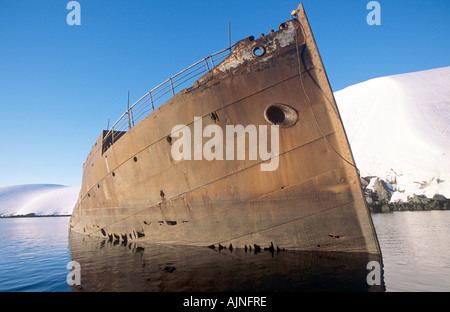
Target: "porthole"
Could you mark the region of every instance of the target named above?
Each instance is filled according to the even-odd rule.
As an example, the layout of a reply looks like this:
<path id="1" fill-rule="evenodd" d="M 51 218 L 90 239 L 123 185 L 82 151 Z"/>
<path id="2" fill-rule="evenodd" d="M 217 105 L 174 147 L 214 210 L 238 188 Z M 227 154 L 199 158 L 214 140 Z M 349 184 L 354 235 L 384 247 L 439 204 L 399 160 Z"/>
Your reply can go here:
<path id="1" fill-rule="evenodd" d="M 262 57 L 265 53 L 266 52 L 264 47 L 260 46 L 255 46 L 257 47 L 254 47 L 252 52 L 253 52 L 254 55 L 258 57 Z"/>
<path id="2" fill-rule="evenodd" d="M 286 118 L 284 111 L 278 106 L 269 106 L 266 111 L 267 120 L 273 124 L 280 124 L 284 122 Z"/>
<path id="3" fill-rule="evenodd" d="M 112 172 L 112 176 L 115 177 L 115 172 Z"/>
<path id="4" fill-rule="evenodd" d="M 265 109 L 264 114 L 266 121 L 273 125 L 277 125 L 282 128 L 291 127 L 297 122 L 298 118 L 298 114 L 295 109 L 288 105 L 278 103 L 270 105 Z"/>
<path id="5" fill-rule="evenodd" d="M 135 157 L 133 158 L 134 162 L 137 162 L 137 157 Z"/>

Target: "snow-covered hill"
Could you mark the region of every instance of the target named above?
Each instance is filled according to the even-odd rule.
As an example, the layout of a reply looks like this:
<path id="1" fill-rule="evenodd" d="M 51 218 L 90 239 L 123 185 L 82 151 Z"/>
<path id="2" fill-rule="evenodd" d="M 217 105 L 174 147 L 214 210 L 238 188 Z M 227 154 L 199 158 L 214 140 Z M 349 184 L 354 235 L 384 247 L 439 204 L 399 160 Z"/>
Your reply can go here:
<path id="1" fill-rule="evenodd" d="M 376 176 L 391 184 L 394 191 L 391 201 L 401 200 L 405 201 L 414 194 L 431 198 L 436 194 L 441 194 L 450 199 L 450 66 L 426 71 L 377 78 L 348 87 L 335 93 L 335 96 L 357 165 L 362 176 Z"/>
<path id="2" fill-rule="evenodd" d="M 31 184 L 25 185 L 12 186 L 0 188 L 0 216 L 12 216 L 33 214 L 38 215 L 70 215 L 74 207 L 80 190 L 80 186 L 67 186 L 47 184 Z"/>

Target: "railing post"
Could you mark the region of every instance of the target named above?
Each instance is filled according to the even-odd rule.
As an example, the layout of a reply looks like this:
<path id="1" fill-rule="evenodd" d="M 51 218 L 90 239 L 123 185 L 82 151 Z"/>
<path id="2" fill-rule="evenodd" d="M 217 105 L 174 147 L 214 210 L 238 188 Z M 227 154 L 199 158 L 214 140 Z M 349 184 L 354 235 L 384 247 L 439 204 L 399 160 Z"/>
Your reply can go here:
<path id="1" fill-rule="evenodd" d="M 128 108 L 127 112 L 128 120 L 128 126 L 130 130 L 131 128 L 131 122 L 130 115 L 130 111 Z"/>
<path id="2" fill-rule="evenodd" d="M 128 124 L 129 129 L 131 129 L 130 111 L 129 100 L 130 96 L 130 92 L 128 90 L 128 99 L 127 108 Z"/>
<path id="3" fill-rule="evenodd" d="M 151 92 L 150 90 L 149 93 L 147 94 L 149 94 L 152 107 L 152 112 L 154 110 L 154 106 L 152 97 Z"/>
<path id="4" fill-rule="evenodd" d="M 173 86 L 172 79 L 173 78 L 170 78 L 171 89 L 173 94 L 174 96 L 175 94 Z"/>
<path id="5" fill-rule="evenodd" d="M 133 111 L 131 107 L 130 111 L 131 119 L 131 124 L 133 128 L 135 124 L 134 125 L 134 120 Z"/>
<path id="6" fill-rule="evenodd" d="M 208 71 L 210 71 L 209 66 L 207 60 L 207 58 L 203 59 L 205 60 L 206 66 Z"/>

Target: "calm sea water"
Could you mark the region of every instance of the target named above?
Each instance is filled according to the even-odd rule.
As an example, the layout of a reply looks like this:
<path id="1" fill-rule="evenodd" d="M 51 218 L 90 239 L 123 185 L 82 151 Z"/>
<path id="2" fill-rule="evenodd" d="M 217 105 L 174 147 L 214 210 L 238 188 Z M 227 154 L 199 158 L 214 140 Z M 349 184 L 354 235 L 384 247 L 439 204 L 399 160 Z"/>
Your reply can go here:
<path id="1" fill-rule="evenodd" d="M 53 217 L 43 218 L 0 218 L 0 291 L 10 291 L 15 292 L 26 291 L 31 292 L 44 291 L 48 292 L 63 291 L 71 291 L 66 281 L 66 277 L 69 271 L 65 268 L 70 259 L 70 254 L 68 238 L 68 217 Z"/>
<path id="2" fill-rule="evenodd" d="M 417 291 L 450 292 L 450 211 L 406 211 L 372 215 L 373 221 L 375 225 L 383 257 L 384 271 L 384 279 L 387 291 Z"/>
<path id="3" fill-rule="evenodd" d="M 118 291 L 326 291 L 330 290 L 347 291 L 367 291 L 367 259 L 337 254 L 286 252 L 272 253 L 267 251 L 255 252 L 246 252 L 242 249 L 214 251 L 207 248 L 115 243 L 68 233 L 68 217 L 47 218 L 22 218 L 0 219 L 0 292 L 19 292 Z M 386 214 L 374 214 L 373 218 L 383 255 L 385 291 L 450 291 L 450 211 L 427 211 L 422 212 L 397 212 Z M 68 286 L 66 279 L 71 269 L 67 269 L 68 261 L 78 261 L 81 269 L 81 285 Z"/>

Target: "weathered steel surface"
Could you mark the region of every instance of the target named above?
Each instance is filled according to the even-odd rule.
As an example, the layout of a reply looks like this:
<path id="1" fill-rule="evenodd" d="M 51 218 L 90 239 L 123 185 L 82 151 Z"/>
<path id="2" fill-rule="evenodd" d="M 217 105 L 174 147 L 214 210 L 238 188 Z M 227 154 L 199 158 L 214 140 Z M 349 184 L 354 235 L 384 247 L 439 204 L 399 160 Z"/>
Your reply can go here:
<path id="1" fill-rule="evenodd" d="M 148 240 L 152 242 L 204 246 L 223 244 L 242 247 L 256 244 L 263 247 L 273 246 L 285 249 L 360 252 L 381 255 L 370 215 L 364 201 L 358 174 L 334 98 L 307 19 L 300 4 L 293 19 L 282 24 L 279 30 L 257 39 L 248 38 L 238 42 L 230 55 L 188 89 L 180 92 L 133 127 L 102 154 L 102 135 L 97 139 L 84 165 L 82 188 L 69 225 L 72 230 L 84 234 L 122 240 Z M 279 122 L 279 169 L 272 171 L 260 171 L 261 159 L 248 160 L 174 160 L 170 152 L 174 140 L 167 139 L 175 125 L 187 125 L 194 134 L 194 116 L 200 116 L 203 127 L 214 123 L 225 131 L 226 125 L 268 125 L 267 114 Z M 273 114 L 266 109 L 271 106 L 286 108 L 284 118 L 276 108 Z"/>

